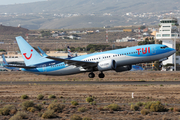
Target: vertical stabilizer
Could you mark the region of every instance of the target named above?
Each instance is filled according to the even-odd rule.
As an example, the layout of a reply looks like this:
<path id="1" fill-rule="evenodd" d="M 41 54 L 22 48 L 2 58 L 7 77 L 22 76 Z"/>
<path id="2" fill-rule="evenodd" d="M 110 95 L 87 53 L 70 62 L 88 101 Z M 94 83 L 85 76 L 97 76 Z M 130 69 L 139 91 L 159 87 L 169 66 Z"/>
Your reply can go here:
<path id="1" fill-rule="evenodd" d="M 67 49 L 68 51 L 68 58 L 74 57 L 73 56 L 73 54 L 72 54 L 70 49 L 68 45 Z"/>
<path id="2" fill-rule="evenodd" d="M 45 58 L 42 57 L 30 44 L 25 41 L 27 40 L 25 40 L 20 36 L 15 38 L 17 39 L 16 40 L 17 42 L 22 55 L 25 63 L 27 67 L 28 66 L 31 66 L 42 63 L 43 62 L 45 62 Z"/>

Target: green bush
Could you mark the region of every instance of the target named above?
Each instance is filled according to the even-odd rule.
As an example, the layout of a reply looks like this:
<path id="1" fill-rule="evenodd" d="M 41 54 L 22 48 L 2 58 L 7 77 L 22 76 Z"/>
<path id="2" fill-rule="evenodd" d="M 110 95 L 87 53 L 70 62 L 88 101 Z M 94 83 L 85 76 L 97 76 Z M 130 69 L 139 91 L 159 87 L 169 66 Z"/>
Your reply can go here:
<path id="1" fill-rule="evenodd" d="M 86 99 L 86 103 L 87 101 L 89 103 L 94 101 L 95 100 L 91 97 L 87 97 Z"/>
<path id="2" fill-rule="evenodd" d="M 15 114 L 17 110 L 15 106 L 11 105 L 8 105 L 4 106 L 4 107 L 0 109 L 0 115 L 6 115 Z"/>
<path id="3" fill-rule="evenodd" d="M 34 105 L 33 101 L 26 101 L 22 103 L 22 106 L 24 110 L 27 110 L 27 108 L 32 107 L 34 107 Z"/>
<path id="4" fill-rule="evenodd" d="M 41 94 L 39 94 L 37 97 L 38 100 L 41 100 L 45 97 Z"/>
<path id="5" fill-rule="evenodd" d="M 38 110 L 34 107 L 29 107 L 28 106 L 27 111 L 32 112 L 34 112 Z"/>
<path id="6" fill-rule="evenodd" d="M 78 105 L 79 105 L 77 101 L 71 101 L 71 104 L 75 106 Z"/>
<path id="7" fill-rule="evenodd" d="M 10 118 L 9 120 L 18 120 L 27 119 L 28 117 L 27 113 L 18 111 L 15 115 Z"/>
<path id="8" fill-rule="evenodd" d="M 54 110 L 54 112 L 62 112 L 62 111 L 65 107 L 65 105 L 62 105 L 58 103 L 51 103 L 48 107 L 49 110 Z"/>
<path id="9" fill-rule="evenodd" d="M 42 118 L 47 119 L 51 118 L 55 118 L 56 116 L 55 112 L 53 111 L 55 110 L 49 110 L 45 111 L 42 115 Z"/>
<path id="10" fill-rule="evenodd" d="M 46 104 L 46 101 L 43 101 L 42 104 Z"/>
<path id="11" fill-rule="evenodd" d="M 84 120 L 92 120 L 92 118 L 84 117 L 86 118 L 81 119 Z"/>
<path id="12" fill-rule="evenodd" d="M 74 114 L 74 115 L 70 117 L 70 120 L 82 120 L 82 118 L 78 115 Z"/>
<path id="13" fill-rule="evenodd" d="M 120 109 L 120 107 L 116 104 L 114 103 L 107 106 L 107 108 L 111 110 L 116 111 Z"/>
<path id="14" fill-rule="evenodd" d="M 90 105 L 96 105 L 96 101 L 92 101 L 94 102 L 90 102 Z"/>
<path id="15" fill-rule="evenodd" d="M 164 105 L 161 104 L 161 102 L 157 101 L 155 102 L 147 102 L 145 105 L 145 109 L 149 109 L 153 112 L 163 112 L 167 110 L 165 108 Z"/>
<path id="16" fill-rule="evenodd" d="M 54 95 L 49 95 L 48 98 L 51 99 L 55 99 L 57 97 Z"/>
<path id="17" fill-rule="evenodd" d="M 163 105 L 160 103 L 155 103 L 151 105 L 150 110 L 153 112 L 164 112 L 166 110 L 164 106 L 165 105 Z"/>
<path id="18" fill-rule="evenodd" d="M 146 102 L 145 105 L 145 109 L 150 109 L 151 105 L 156 102 Z"/>
<path id="19" fill-rule="evenodd" d="M 137 102 L 136 105 L 139 106 L 143 106 L 143 103 L 141 102 Z"/>
<path id="20" fill-rule="evenodd" d="M 131 110 L 136 111 L 140 110 L 139 109 L 139 107 L 140 106 L 136 105 L 131 104 Z"/>
<path id="21" fill-rule="evenodd" d="M 36 109 L 40 111 L 42 110 L 40 109 L 43 109 L 42 105 L 38 104 L 37 106 L 36 104 Z"/>
<path id="22" fill-rule="evenodd" d="M 30 98 L 26 95 L 23 95 L 22 94 L 21 99 L 27 99 Z"/>
<path id="23" fill-rule="evenodd" d="M 88 110 L 84 107 L 82 107 L 78 108 L 79 113 L 80 112 L 84 112 Z"/>
<path id="24" fill-rule="evenodd" d="M 142 115 L 146 115 L 150 113 L 150 111 L 146 109 L 142 109 L 141 112 Z"/>

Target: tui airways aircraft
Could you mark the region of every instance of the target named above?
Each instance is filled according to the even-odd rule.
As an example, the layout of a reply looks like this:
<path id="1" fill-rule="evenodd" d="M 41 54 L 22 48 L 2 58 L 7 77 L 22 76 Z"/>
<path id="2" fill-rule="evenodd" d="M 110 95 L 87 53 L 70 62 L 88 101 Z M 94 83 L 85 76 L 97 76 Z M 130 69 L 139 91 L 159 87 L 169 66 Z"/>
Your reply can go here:
<path id="1" fill-rule="evenodd" d="M 176 50 L 168 47 L 166 45 L 156 44 L 137 46 L 126 48 L 107 51 L 80 56 L 67 58 L 65 59 L 43 55 L 42 56 L 31 46 L 20 36 L 16 38 L 17 42 L 24 60 L 26 66 L 11 66 L 7 65 L 6 67 L 17 67 L 21 68 L 22 71 L 31 72 L 36 74 L 51 75 L 68 75 L 80 73 L 85 72 L 90 72 L 88 76 L 90 77 L 88 78 L 94 78 L 95 76 L 94 71 L 100 71 L 99 78 L 104 78 L 105 76 L 102 71 L 114 70 L 117 72 L 127 71 L 131 70 L 133 64 L 148 62 L 158 60 L 169 57 L 170 56 L 176 52 Z"/>

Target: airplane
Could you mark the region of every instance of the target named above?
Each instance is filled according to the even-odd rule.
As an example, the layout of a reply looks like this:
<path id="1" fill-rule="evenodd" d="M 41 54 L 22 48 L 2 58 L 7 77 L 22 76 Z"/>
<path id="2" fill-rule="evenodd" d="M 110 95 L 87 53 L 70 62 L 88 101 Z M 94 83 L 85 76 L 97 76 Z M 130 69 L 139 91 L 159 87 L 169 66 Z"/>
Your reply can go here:
<path id="1" fill-rule="evenodd" d="M 4 55 L 2 55 L 3 60 L 3 64 L 2 62 L 3 67 L 9 70 L 14 71 L 19 71 L 21 69 L 13 66 L 9 67 L 6 66 L 10 66 L 9 65 L 6 60 Z"/>
<path id="2" fill-rule="evenodd" d="M 141 66 L 138 66 L 138 65 L 132 65 L 132 69 L 130 71 L 141 71 L 144 70 Z M 69 46 L 67 47 L 67 51 L 68 51 L 68 58 L 76 57 L 75 56 L 73 56 L 73 54 L 72 54 L 71 49 L 69 48 Z M 38 46 L 38 48 L 41 53 L 43 56 L 49 56 Z M 77 56 L 76 56 L 77 57 Z"/>
<path id="3" fill-rule="evenodd" d="M 15 38 L 16 39 L 25 63 L 25 66 L 15 66 L 21 68 L 22 71 L 30 72 L 32 73 L 46 75 L 55 75 L 60 76 L 65 75 L 69 75 L 86 72 L 90 72 L 88 75 L 89 78 L 94 78 L 95 76 L 94 72 L 96 71 L 100 71 L 99 78 L 104 78 L 105 76 L 103 72 L 105 71 L 112 70 L 119 72 L 128 71 L 132 69 L 132 65 L 134 64 L 148 62 L 154 61 L 169 57 L 170 56 L 176 52 L 176 50 L 165 45 L 157 44 L 144 45 L 125 48 L 107 51 L 96 53 L 89 54 L 75 57 L 66 59 L 48 56 L 42 56 L 28 43 L 20 36 Z"/>

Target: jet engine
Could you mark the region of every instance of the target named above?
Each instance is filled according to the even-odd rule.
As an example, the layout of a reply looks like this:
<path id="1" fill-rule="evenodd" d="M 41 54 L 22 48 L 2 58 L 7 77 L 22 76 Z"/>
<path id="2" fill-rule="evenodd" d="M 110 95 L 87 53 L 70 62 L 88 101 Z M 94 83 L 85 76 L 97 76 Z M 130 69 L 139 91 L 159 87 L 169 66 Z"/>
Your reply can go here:
<path id="1" fill-rule="evenodd" d="M 128 71 L 132 69 L 132 65 L 127 65 L 123 66 L 120 66 L 115 69 L 116 72 L 119 72 Z"/>
<path id="2" fill-rule="evenodd" d="M 117 65 L 116 66 L 116 61 L 114 60 L 107 60 L 105 61 L 99 62 L 97 67 L 99 71 L 104 71 L 111 70 L 115 70 Z"/>

